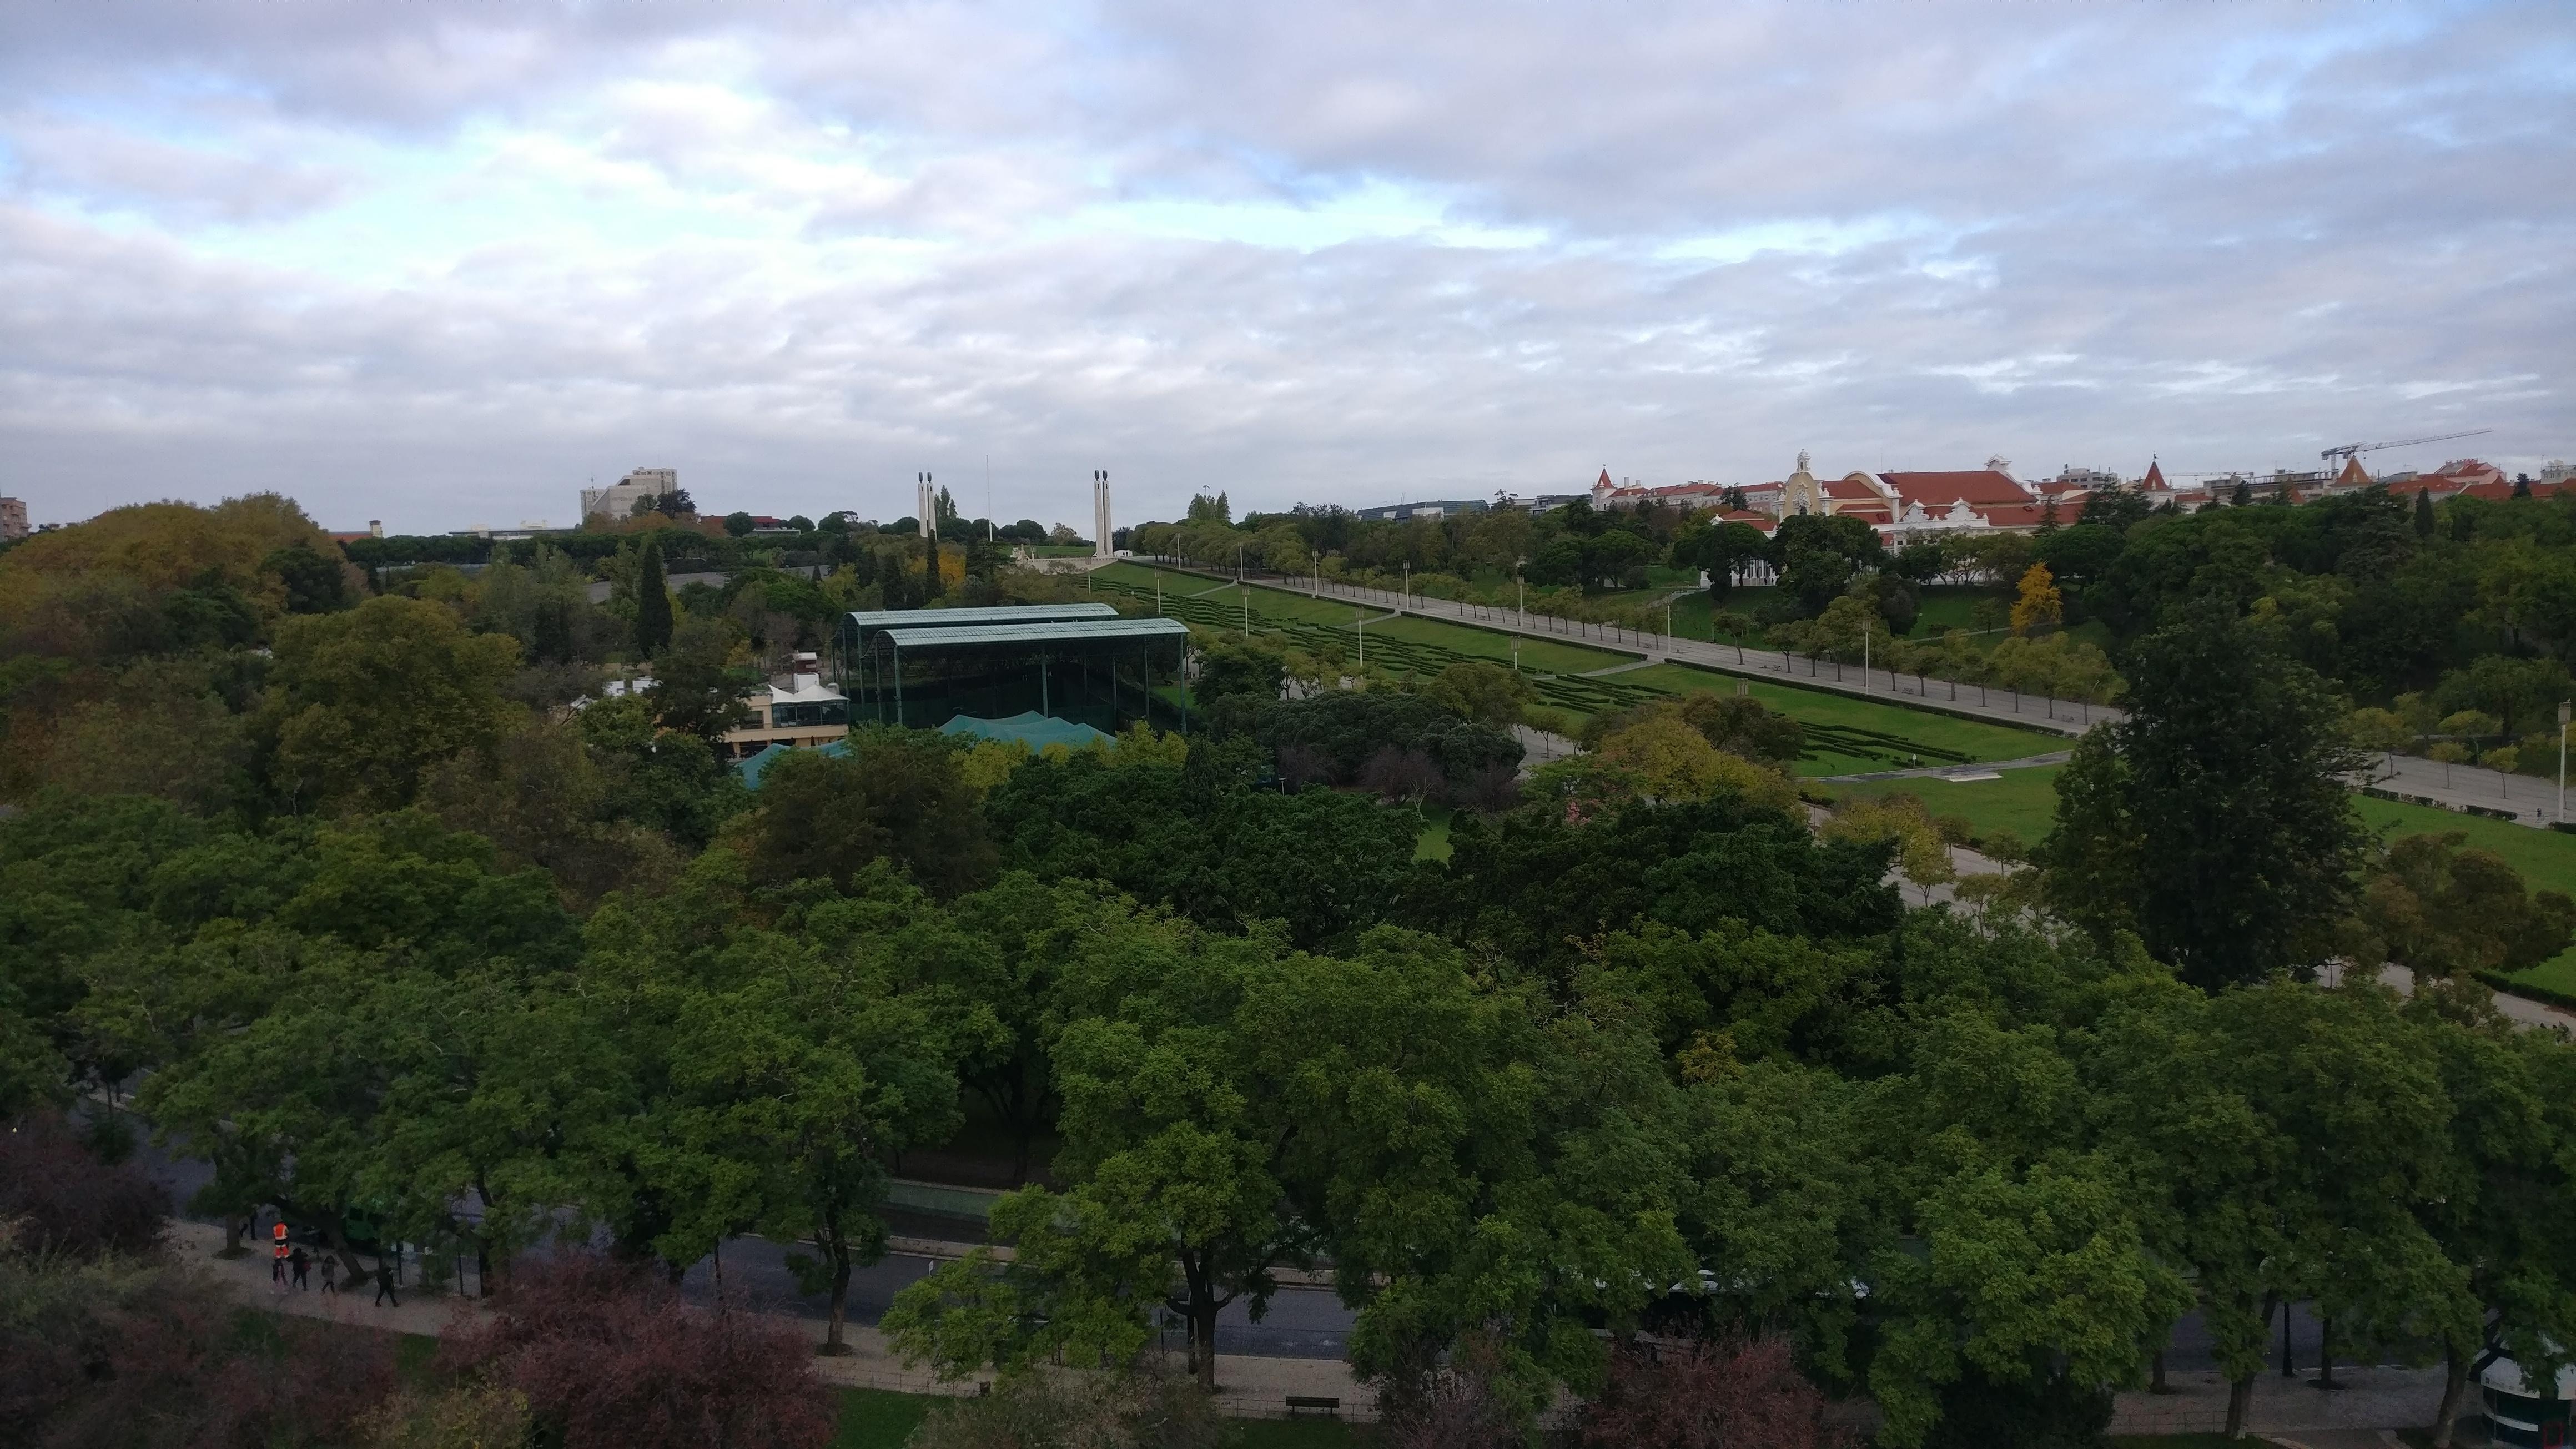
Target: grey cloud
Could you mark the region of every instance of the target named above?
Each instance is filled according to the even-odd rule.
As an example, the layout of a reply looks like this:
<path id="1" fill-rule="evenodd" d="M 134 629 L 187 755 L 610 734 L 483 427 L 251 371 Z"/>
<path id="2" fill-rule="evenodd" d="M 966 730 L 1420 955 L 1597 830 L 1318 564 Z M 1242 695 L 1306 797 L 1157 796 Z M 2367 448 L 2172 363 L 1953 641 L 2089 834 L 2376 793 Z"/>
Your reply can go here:
<path id="1" fill-rule="evenodd" d="M 309 164 L 271 148 L 249 155 L 169 143 L 98 124 L 39 114 L 0 117 L 0 135 L 15 163 L 11 179 L 22 189 L 73 196 L 83 205 L 135 209 L 169 222 L 239 224 L 279 220 L 322 206 L 347 192 L 355 179 L 339 169 Z"/>
<path id="2" fill-rule="evenodd" d="M 669 461 L 711 502 L 899 514 L 916 468 L 969 480 L 989 449 L 1005 514 L 1079 518 L 1086 470 L 1111 466 L 1125 517 L 1171 512 L 1199 485 L 1262 504 L 1574 485 L 1598 469 L 1659 479 L 1776 477 L 1801 445 L 1826 466 L 2093 465 L 2272 466 L 2367 433 L 2490 425 L 2488 456 L 2523 466 L 2576 449 L 2562 356 L 2574 331 L 2576 24 L 2556 5 L 2317 7 L 2258 1 L 2224 6 L 1234 7 L 1143 3 L 1064 13 L 942 6 L 729 8 L 717 21 L 650 7 L 93 6 L 107 18 L 0 21 L 0 55 L 30 44 L 78 87 L 181 71 L 224 76 L 323 127 L 420 125 L 532 110 L 608 76 L 686 74 L 690 46 L 741 45 L 775 105 L 740 134 L 706 134 L 687 114 L 612 109 L 611 149 L 691 187 L 761 192 L 745 161 L 839 121 L 884 161 L 885 185 L 762 197 L 824 244 L 853 232 L 951 238 L 921 274 L 770 284 L 718 246 L 676 249 L 639 270 L 593 275 L 575 258 L 495 248 L 413 288 L 373 292 L 194 255 L 183 237 L 113 238 L 31 204 L 0 211 L 0 437 L 41 516 L 72 516 L 110 498 L 276 485 L 320 490 L 326 512 L 420 527 L 560 515 L 583 474 Z M 1294 250 L 1059 234 L 1049 226 L 1101 197 L 1318 198 L 1370 181 L 1410 188 L 1469 220 L 1534 227 L 1541 245 L 1485 250 L 1385 239 Z M 1781 220 L 1847 227 L 1841 249 L 1766 251 L 1726 266 L 1656 259 L 1668 241 Z M 134 183 L 55 160 L 49 173 L 105 194 Z"/>

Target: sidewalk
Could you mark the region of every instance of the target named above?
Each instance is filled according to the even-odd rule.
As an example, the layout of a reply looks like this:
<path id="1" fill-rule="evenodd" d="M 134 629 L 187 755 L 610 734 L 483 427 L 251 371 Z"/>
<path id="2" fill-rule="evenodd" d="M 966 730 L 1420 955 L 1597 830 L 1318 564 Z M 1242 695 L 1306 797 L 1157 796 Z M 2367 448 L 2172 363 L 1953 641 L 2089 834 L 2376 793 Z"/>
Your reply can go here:
<path id="1" fill-rule="evenodd" d="M 2418 797 L 2446 808 L 2473 810 L 2480 813 L 2508 814 L 2514 822 L 2533 828 L 2545 828 L 2560 817 L 2557 779 L 2505 773 L 2465 764 L 2451 765 L 2401 754 L 2375 756 L 2370 782 L 2375 788 L 2402 796 Z"/>
<path id="2" fill-rule="evenodd" d="M 2338 1391 L 2311 1388 L 2306 1376 L 2288 1379 L 2268 1370 L 2256 1379 L 2246 1428 L 2252 1433 L 2322 1449 L 2352 1441 L 2352 1435 L 2376 1436 L 2374 1431 L 2429 1427 L 2439 1409 L 2443 1370 L 2337 1365 Z M 2117 1435 L 2216 1433 L 2224 1430 L 2228 1389 L 2215 1372 L 2169 1375 L 2173 1394 L 2155 1395 L 2140 1391 L 2117 1394 L 2110 1433 Z"/>

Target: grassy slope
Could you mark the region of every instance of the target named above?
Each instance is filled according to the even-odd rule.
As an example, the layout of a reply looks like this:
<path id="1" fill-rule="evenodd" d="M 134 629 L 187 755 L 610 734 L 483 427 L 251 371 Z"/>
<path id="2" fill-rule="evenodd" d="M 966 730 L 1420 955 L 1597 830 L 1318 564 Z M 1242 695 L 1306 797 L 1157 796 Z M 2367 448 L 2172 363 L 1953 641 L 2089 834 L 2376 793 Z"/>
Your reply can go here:
<path id="1" fill-rule="evenodd" d="M 1414 859 L 1448 861 L 1452 854 L 1450 835 L 1454 814 L 1452 807 L 1438 804 L 1426 804 L 1422 810 L 1422 823 Z"/>
<path id="2" fill-rule="evenodd" d="M 2020 758 L 2066 748 L 2064 738 L 2034 730 L 2023 730 L 1862 699 L 1762 681 L 1746 681 L 1685 665 L 1656 665 L 1615 676 L 1620 680 L 1675 693 L 1703 690 L 1733 691 L 1739 683 L 1749 684 L 1751 694 L 1766 705 L 1810 725 L 1837 726 L 1887 733 L 1929 748 L 1955 751 L 1972 760 L 1987 761 Z M 1798 774 L 1814 776 L 1891 769 L 1885 757 L 1822 753 L 1799 763 Z"/>
<path id="3" fill-rule="evenodd" d="M 2065 747 L 2055 736 L 1754 680 L 1751 691 L 1766 704 L 1806 723 L 1878 731 L 1931 747 L 1955 750 L 1974 760 L 2006 760 Z M 2494 851 L 2521 871 L 2534 888 L 2576 892 L 2576 837 L 2471 816 L 2363 797 L 2356 802 L 2366 823 L 2401 833 L 2460 831 L 2475 845 Z M 1911 789 L 1940 814 L 1964 815 L 1979 832 L 2008 828 L 2028 843 L 2047 833 L 2054 808 L 2054 769 L 2007 771 L 2001 781 L 1964 784 L 1927 780 L 1840 787 L 1868 794 Z M 1410 617 L 1372 628 L 1386 637 L 1436 645 L 1476 657 L 1509 660 L 1510 638 L 1499 632 Z M 1350 604 L 1257 587 L 1249 591 L 1256 628 L 1267 618 L 1346 625 L 1358 611 Z M 1629 656 L 1546 640 L 1523 639 L 1522 661 L 1525 668 L 1571 674 L 1627 661 Z M 1661 664 L 1611 677 L 1622 684 L 1663 693 L 1734 687 L 1733 678 L 1682 666 Z M 1196 594 L 1213 586 L 1206 578 L 1122 562 L 1099 573 L 1149 588 L 1159 573 L 1167 596 Z M 1799 762 L 1797 773 L 1810 777 L 1888 768 L 1887 758 L 1821 752 Z M 2522 974 L 2526 980 L 2576 993 L 2576 950 Z M 1925 618 L 1937 620 L 1973 606 L 1974 590 L 1934 590 L 1926 598 Z M 1739 590 L 1732 606 L 1751 608 L 1763 590 Z M 1432 853 L 1447 843 L 1426 830 L 1424 850 Z"/>
<path id="4" fill-rule="evenodd" d="M 2355 801 L 2363 821 L 2386 835 L 2461 832 L 2470 845 L 2492 851 L 2517 869 L 2533 890 L 2556 890 L 2576 894 L 2576 836 L 2404 803 L 2360 797 Z M 2517 975 L 2521 979 L 2564 992 L 2576 993 L 2576 949 Z"/>
<path id="5" fill-rule="evenodd" d="M 1501 632 L 1415 617 L 1370 624 L 1370 635 L 1443 645 L 1464 654 L 1507 663 L 1513 658 L 1513 637 Z M 1521 637 L 1519 658 L 1523 669 L 1548 673 L 1577 674 L 1635 662 L 1639 655 L 1607 651 L 1541 638 Z"/>
<path id="6" fill-rule="evenodd" d="M 831 1449 L 901 1449 L 936 1401 L 932 1396 L 906 1394 L 885 1390 L 852 1388 L 840 1391 L 839 1419 Z"/>
<path id="7" fill-rule="evenodd" d="M 2002 772 L 1998 780 L 1957 783 L 1938 779 L 1903 779 L 1832 786 L 1837 796 L 1877 797 L 1904 792 L 1918 796 L 1936 816 L 1958 816 L 1967 819 L 1979 837 L 2007 829 L 2027 844 L 2035 843 L 2052 829 L 2055 804 L 2054 783 L 2060 767 L 2048 766 Z"/>
<path id="8" fill-rule="evenodd" d="M 1304 622 L 1332 627 L 1356 645 L 1358 619 L 1368 617 L 1367 636 L 1434 645 L 1465 655 L 1508 663 L 1513 657 L 1512 636 L 1497 631 L 1418 617 L 1374 622 L 1382 610 L 1340 599 L 1315 597 L 1256 585 L 1243 594 L 1228 586 L 1200 601 L 1221 607 L 1231 620 L 1239 620 L 1248 593 L 1253 626 L 1259 630 L 1267 622 Z M 1635 661 L 1637 655 L 1538 638 L 1523 638 L 1519 655 L 1524 668 L 1538 672 L 1576 674 Z M 1167 602 L 1199 594 L 1217 585 L 1204 577 L 1124 563 L 1098 570 L 1100 578 L 1150 590 L 1159 575 Z"/>
<path id="9" fill-rule="evenodd" d="M 2423 833 L 2461 833 L 2469 845 L 2493 851 L 2519 871 L 2532 889 L 2576 892 L 2576 836 L 2436 809 L 2356 796 L 2357 812 L 2365 823 L 2384 838 Z M 1980 836 L 1998 828 L 2010 829 L 2026 843 L 2036 843 L 2053 826 L 2055 766 L 2002 772 L 2001 780 L 1958 784 L 1935 780 L 1898 780 L 1835 786 L 1836 794 L 1881 795 L 1901 791 L 1917 794 L 1935 814 L 1966 817 Z M 2518 974 L 2521 980 L 2576 994 L 2576 950 Z"/>

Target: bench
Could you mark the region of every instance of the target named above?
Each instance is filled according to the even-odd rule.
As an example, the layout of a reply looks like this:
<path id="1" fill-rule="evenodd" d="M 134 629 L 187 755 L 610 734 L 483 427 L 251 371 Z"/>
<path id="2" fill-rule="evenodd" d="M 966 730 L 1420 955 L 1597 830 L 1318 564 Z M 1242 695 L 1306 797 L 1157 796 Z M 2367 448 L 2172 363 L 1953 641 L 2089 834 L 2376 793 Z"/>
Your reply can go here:
<path id="1" fill-rule="evenodd" d="M 1302 1412 L 1311 1411 L 1338 1416 L 1341 1401 L 1336 1397 L 1328 1397 L 1297 1395 L 1287 1395 L 1284 1400 L 1291 1417 Z"/>

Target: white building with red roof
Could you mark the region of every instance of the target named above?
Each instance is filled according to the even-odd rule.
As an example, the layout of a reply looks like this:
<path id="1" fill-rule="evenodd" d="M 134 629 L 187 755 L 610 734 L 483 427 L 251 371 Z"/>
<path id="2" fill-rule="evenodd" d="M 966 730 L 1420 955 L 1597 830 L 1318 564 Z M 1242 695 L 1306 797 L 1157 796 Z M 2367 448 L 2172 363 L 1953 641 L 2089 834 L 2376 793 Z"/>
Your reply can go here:
<path id="1" fill-rule="evenodd" d="M 2391 475 L 2384 480 L 2393 491 L 2429 491 L 2435 502 L 2464 495 L 2492 502 L 2502 502 L 2511 497 L 2514 484 L 2501 468 L 2478 459 L 2460 459 L 2445 462 L 2440 468 L 2424 473 Z M 2545 480 L 2532 485 L 2534 494 L 2545 494 L 2557 491 L 2555 483 L 2544 486 Z"/>
<path id="2" fill-rule="evenodd" d="M 2115 473 L 2066 467 L 2057 478 L 2027 485 L 2012 475 L 2009 461 L 1997 456 L 1975 469 L 1858 471 L 1819 477 L 1805 451 L 1782 481 L 1734 486 L 1697 482 L 1658 489 L 1612 480 L 1605 467 L 1591 489 L 1596 508 L 1625 508 L 1660 501 L 1701 509 L 1718 503 L 1731 491 L 1747 506 L 1719 515 L 1770 530 L 1779 519 L 1805 514 L 1860 518 L 1876 527 L 1891 547 L 1922 537 L 1985 531 L 2030 532 L 2047 523 L 2053 503 L 2058 521 L 2070 525 L 2080 519 L 2088 496 L 2121 484 Z M 2204 480 L 2169 481 L 2154 459 L 2134 489 L 2155 505 L 2174 504 L 2187 512 L 2211 500 L 2211 485 Z M 2499 497 L 2507 486 L 2501 474 L 2489 469 Z M 2469 485 L 2454 480 L 2447 485 L 2455 491 Z"/>
<path id="3" fill-rule="evenodd" d="M 1675 485 L 1651 487 L 1625 481 L 1614 483 L 1604 467 L 1590 490 L 1595 509 L 1625 508 L 1658 502 L 1699 508 L 1714 505 L 1726 490 L 1726 486 L 1712 482 L 1696 481 Z"/>
<path id="4" fill-rule="evenodd" d="M 1981 470 L 1852 472 L 1826 480 L 1815 478 L 1808 455 L 1801 452 L 1796 469 L 1780 485 L 1780 516 L 1809 513 L 1858 518 L 1874 525 L 1891 544 L 1900 544 L 1916 537 L 1988 530 L 2024 530 L 2039 527 L 2043 510 L 2040 496 L 2011 476 L 2006 460 L 1994 458 Z"/>

